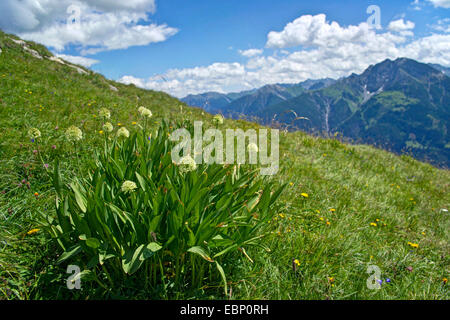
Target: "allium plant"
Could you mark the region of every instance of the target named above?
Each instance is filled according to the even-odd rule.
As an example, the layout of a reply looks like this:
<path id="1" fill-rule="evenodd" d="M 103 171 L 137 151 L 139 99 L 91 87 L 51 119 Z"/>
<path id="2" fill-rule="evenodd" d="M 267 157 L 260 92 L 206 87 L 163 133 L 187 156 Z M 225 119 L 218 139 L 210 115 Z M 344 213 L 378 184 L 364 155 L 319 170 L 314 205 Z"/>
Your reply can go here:
<path id="1" fill-rule="evenodd" d="M 87 178 L 72 178 L 68 184 L 63 183 L 56 163 L 54 171 L 53 180 L 57 195 L 55 219 L 49 218 L 48 228 L 64 252 L 59 259 L 60 263 L 81 265 L 84 269 L 82 275 L 85 280 L 95 281 L 105 290 L 121 287 L 125 281 L 133 280 L 149 290 L 163 287 L 167 298 L 172 290 L 182 290 L 186 288 L 199 288 L 206 284 L 215 285 L 222 282 L 226 293 L 227 288 L 226 271 L 222 266 L 232 252 L 237 252 L 241 258 L 251 260 L 246 251 L 250 246 L 263 246 L 263 239 L 268 233 L 268 226 L 282 188 L 275 190 L 272 182 L 259 176 L 257 168 L 248 166 L 197 165 L 186 162 L 179 165 L 174 164 L 170 153 L 175 144 L 169 140 L 169 123 L 164 120 L 158 130 L 150 135 L 144 130 L 131 134 L 128 139 L 115 139 L 95 153 L 96 165 L 90 169 Z M 192 123 L 182 125 L 192 131 Z M 236 259 L 228 259 L 227 269 Z"/>

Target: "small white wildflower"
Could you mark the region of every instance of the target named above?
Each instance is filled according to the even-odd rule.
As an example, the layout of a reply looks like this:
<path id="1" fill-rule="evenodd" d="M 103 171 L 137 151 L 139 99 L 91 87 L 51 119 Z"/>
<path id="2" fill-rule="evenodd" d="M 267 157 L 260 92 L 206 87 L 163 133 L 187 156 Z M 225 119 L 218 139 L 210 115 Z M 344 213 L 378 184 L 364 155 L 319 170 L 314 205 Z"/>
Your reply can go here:
<path id="1" fill-rule="evenodd" d="M 100 117 L 102 117 L 106 119 L 109 119 L 111 115 L 110 111 L 108 109 L 104 108 L 103 108 L 101 109 L 100 109 L 99 113 Z"/>
<path id="2" fill-rule="evenodd" d="M 108 132 L 112 132 L 113 130 L 113 125 L 109 122 L 108 122 L 104 124 L 103 127 L 104 131 Z"/>
<path id="3" fill-rule="evenodd" d="M 117 130 L 117 137 L 121 137 L 128 138 L 129 136 L 129 131 L 124 127 L 122 127 Z"/>
<path id="4" fill-rule="evenodd" d="M 82 139 L 83 137 L 82 131 L 77 127 L 75 126 L 70 126 L 66 131 L 65 133 L 66 137 L 69 141 L 78 141 Z"/>
<path id="5" fill-rule="evenodd" d="M 30 138 L 31 139 L 36 139 L 40 137 L 41 137 L 41 132 L 36 128 L 30 128 L 28 131 L 28 135 Z"/>
<path id="6" fill-rule="evenodd" d="M 214 124 L 218 125 L 222 125 L 224 121 L 224 119 L 222 115 L 218 114 L 214 116 L 213 119 Z"/>
<path id="7" fill-rule="evenodd" d="M 250 143 L 248 146 L 248 150 L 252 152 L 258 152 L 258 150 L 259 150 L 257 145 L 254 143 Z"/>
<path id="8" fill-rule="evenodd" d="M 191 156 L 188 155 L 181 158 L 180 161 L 178 165 L 179 165 L 180 172 L 185 173 L 196 170 L 197 166 L 194 160 Z"/>
<path id="9" fill-rule="evenodd" d="M 121 187 L 122 192 L 126 193 L 130 193 L 134 191 L 137 187 L 136 183 L 132 181 L 126 180 L 128 181 L 123 182 L 122 186 Z"/>
<path id="10" fill-rule="evenodd" d="M 140 106 L 142 107 L 139 107 L 138 111 L 141 115 L 141 116 L 150 118 L 151 116 L 152 118 L 152 112 L 148 109 L 144 107 Z"/>

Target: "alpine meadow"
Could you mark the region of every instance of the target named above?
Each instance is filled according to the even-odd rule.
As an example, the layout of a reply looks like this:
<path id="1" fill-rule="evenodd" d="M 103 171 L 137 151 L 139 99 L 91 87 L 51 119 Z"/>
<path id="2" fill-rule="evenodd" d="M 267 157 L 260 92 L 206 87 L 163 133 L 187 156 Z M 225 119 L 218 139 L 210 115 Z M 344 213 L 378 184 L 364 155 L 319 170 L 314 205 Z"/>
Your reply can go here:
<path id="1" fill-rule="evenodd" d="M 330 29 L 338 42 L 351 33 L 351 42 L 366 30 L 366 24 L 345 28 L 328 23 L 322 15 L 300 17 L 279 32 L 270 31 L 265 49 L 224 49 L 254 60 L 254 64 L 216 63 L 204 68 L 181 69 L 177 61 L 159 82 L 118 79 L 59 53 L 67 44 L 44 32 L 41 39 L 27 28 L 15 33 L 0 25 L 0 84 L 0 300 L 429 300 L 450 300 L 450 219 L 449 124 L 450 108 L 450 50 L 446 49 L 447 67 L 413 56 L 398 57 L 377 55 L 377 63 L 360 62 L 358 72 L 347 72 L 346 63 L 336 62 L 343 71 L 332 78 L 314 73 L 308 80 L 283 82 L 266 69 L 256 70 L 262 64 L 296 55 L 279 51 L 266 58 L 267 50 L 282 50 L 285 43 L 306 46 L 310 40 L 322 50 L 322 31 Z M 92 5 L 92 16 L 103 9 L 111 20 L 123 22 L 123 38 L 113 33 L 104 41 L 79 46 L 97 59 L 117 61 L 117 71 L 125 65 L 139 74 L 141 67 L 133 65 L 139 54 L 127 47 L 142 46 L 141 42 L 129 44 L 136 30 L 161 52 L 173 51 L 169 37 L 183 41 L 183 28 L 175 30 L 171 23 L 146 25 L 124 16 L 122 21 L 104 2 L 80 1 L 83 10 Z M 376 34 L 384 44 L 407 36 L 414 27 L 394 24 Z M 266 78 L 247 87 L 231 86 L 240 70 Z M 290 35 L 310 21 L 317 29 L 318 41 Z M 147 11 L 157 14 L 170 5 L 159 3 Z M 204 57 L 200 54 L 185 60 L 186 65 L 194 65 Z M 125 2 L 118 12 L 135 15 Z M 117 58 L 125 49 L 129 62 Z M 316 50 L 298 52 L 303 59 Z M 189 56 L 189 48 L 185 48 L 176 54 Z M 228 67 L 236 68 L 207 80 Z M 137 6 L 153 1 L 129 1 Z M 276 68 L 289 68 L 288 59 Z M 433 9 L 432 0 L 420 5 Z M 97 34 L 90 31 L 79 39 Z M 224 62 L 232 58 L 221 53 Z"/>

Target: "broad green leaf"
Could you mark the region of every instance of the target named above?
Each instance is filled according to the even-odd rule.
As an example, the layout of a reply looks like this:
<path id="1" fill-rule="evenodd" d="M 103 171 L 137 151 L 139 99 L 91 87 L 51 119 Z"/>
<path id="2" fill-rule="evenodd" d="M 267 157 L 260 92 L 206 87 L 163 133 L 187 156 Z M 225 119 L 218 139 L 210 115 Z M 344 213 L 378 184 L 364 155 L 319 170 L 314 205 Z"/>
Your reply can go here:
<path id="1" fill-rule="evenodd" d="M 209 254 L 203 248 L 199 246 L 194 246 L 196 247 L 192 247 L 186 251 L 202 256 L 201 257 L 209 262 L 215 262 L 209 256 Z"/>

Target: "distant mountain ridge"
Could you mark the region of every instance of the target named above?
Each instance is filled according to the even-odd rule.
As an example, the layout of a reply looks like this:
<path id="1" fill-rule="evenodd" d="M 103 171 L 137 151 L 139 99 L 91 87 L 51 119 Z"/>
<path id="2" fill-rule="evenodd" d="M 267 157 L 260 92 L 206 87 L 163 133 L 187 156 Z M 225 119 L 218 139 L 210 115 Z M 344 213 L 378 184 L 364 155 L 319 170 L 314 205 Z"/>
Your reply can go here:
<path id="1" fill-rule="evenodd" d="M 308 91 L 292 99 L 266 108 L 257 114 L 263 123 L 269 124 L 273 119 L 282 124 L 292 123 L 296 116 L 286 111 L 291 110 L 298 115 L 309 119 L 295 121 L 296 129 L 328 135 L 338 132 L 350 140 L 376 145 L 398 153 L 408 152 L 419 159 L 429 161 L 435 164 L 449 167 L 450 163 L 449 123 L 450 115 L 450 78 L 435 67 L 405 58 L 400 58 L 394 61 L 389 59 L 368 68 L 360 75 L 354 74 L 320 90 Z"/>
<path id="2" fill-rule="evenodd" d="M 450 167 L 450 141 L 449 137 L 450 101 L 450 69 L 436 64 L 426 64 L 405 58 L 400 58 L 393 61 L 389 59 L 369 67 L 360 75 L 354 74 L 338 80 L 329 79 L 317 80 L 309 80 L 296 84 L 284 84 L 266 85 L 261 88 L 236 94 L 232 97 L 226 94 L 211 93 L 189 96 L 181 100 L 190 105 L 202 107 L 208 112 L 219 113 L 232 118 L 245 117 L 269 125 L 283 126 L 291 130 L 301 130 L 327 136 L 338 132 L 346 138 L 354 141 L 376 145 L 397 153 L 408 152 L 417 158 L 445 167 Z"/>
<path id="3" fill-rule="evenodd" d="M 230 117 L 238 118 L 244 114 L 249 115 L 255 114 L 259 111 L 266 107 L 295 97 L 301 94 L 306 90 L 311 90 L 323 88 L 332 84 L 337 80 L 326 78 L 327 79 L 309 80 L 295 84 L 270 84 L 256 89 L 239 92 L 228 93 L 210 92 L 194 95 L 188 95 L 180 100 L 191 106 L 202 107 L 205 111 L 213 113 L 221 113 Z"/>

